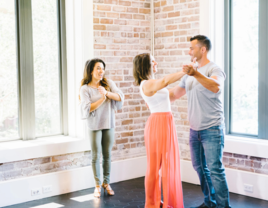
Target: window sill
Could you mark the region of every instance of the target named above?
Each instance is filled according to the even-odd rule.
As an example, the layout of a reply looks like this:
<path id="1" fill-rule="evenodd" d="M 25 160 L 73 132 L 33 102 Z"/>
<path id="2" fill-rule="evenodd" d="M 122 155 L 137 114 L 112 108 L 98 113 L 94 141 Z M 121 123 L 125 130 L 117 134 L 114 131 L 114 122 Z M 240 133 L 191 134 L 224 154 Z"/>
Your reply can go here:
<path id="1" fill-rule="evenodd" d="M 227 152 L 238 154 L 253 156 L 255 157 L 268 158 L 268 150 L 267 152 L 268 146 L 268 140 L 248 138 L 246 137 L 241 137 L 229 135 L 225 135 L 225 146 L 224 151 Z"/>
<path id="2" fill-rule="evenodd" d="M 46 157 L 57 155 L 68 154 L 78 152 L 86 151 L 90 150 L 90 144 L 88 139 L 76 138 L 68 136 L 52 136 L 50 137 L 40 138 L 36 140 L 31 140 L 25 141 L 19 140 L 1 143 L 0 148 L 0 163 L 5 163 L 24 160 L 35 158 Z M 252 156 L 264 158 L 268 158 L 268 140 L 256 139 L 226 135 L 225 138 L 225 146 L 224 151 L 232 153 Z"/>
<path id="3" fill-rule="evenodd" d="M 19 140 L 1 143 L 0 148 L 0 163 L 5 163 L 30 159 L 35 158 L 45 157 L 72 153 L 86 151 L 90 150 L 90 146 L 89 139 L 77 138 L 72 137 L 68 136 L 64 136 L 60 135 L 61 136 L 53 136 L 49 137 L 39 138 L 35 140 L 31 140 L 25 141 Z"/>

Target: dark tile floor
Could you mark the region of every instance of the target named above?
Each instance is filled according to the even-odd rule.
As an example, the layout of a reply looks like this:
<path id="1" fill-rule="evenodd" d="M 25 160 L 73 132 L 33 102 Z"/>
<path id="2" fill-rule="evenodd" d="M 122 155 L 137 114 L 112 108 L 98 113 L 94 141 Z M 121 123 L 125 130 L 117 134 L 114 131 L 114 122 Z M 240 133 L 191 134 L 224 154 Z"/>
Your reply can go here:
<path id="1" fill-rule="evenodd" d="M 81 202 L 71 200 L 71 198 L 92 194 L 94 190 L 94 188 L 84 190 L 62 195 L 38 200 L 16 205 L 7 207 L 12 208 L 27 208 L 34 207 L 51 203 L 56 203 L 61 205 L 66 208 L 143 208 L 145 200 L 144 183 L 144 177 L 112 184 L 111 185 L 116 194 L 115 196 L 108 196 L 102 192 L 102 195 L 100 199 L 92 199 L 87 201 Z M 240 195 L 234 194 L 230 194 L 230 199 L 232 208 L 268 208 L 268 201 L 261 200 Z M 183 183 L 184 200 L 185 208 L 201 204 L 203 200 L 203 196 L 199 186 L 186 183 Z M 50 207 L 54 206 L 42 206 L 42 208 Z"/>

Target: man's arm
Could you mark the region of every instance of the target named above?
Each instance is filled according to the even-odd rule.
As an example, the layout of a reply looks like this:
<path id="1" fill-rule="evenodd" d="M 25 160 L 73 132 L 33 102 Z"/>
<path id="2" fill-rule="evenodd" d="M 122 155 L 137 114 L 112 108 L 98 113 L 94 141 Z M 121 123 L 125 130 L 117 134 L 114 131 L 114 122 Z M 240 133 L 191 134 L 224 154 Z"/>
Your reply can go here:
<path id="1" fill-rule="evenodd" d="M 221 77 L 217 76 L 215 76 L 207 77 L 202 74 L 196 70 L 194 69 L 192 65 L 184 65 L 183 67 L 183 71 L 187 73 L 190 76 L 194 76 L 200 84 L 201 84 L 207 89 L 214 93 L 217 93 L 220 89 L 220 88 L 222 81 Z"/>
<path id="2" fill-rule="evenodd" d="M 173 102 L 177 99 L 178 99 L 184 95 L 186 94 L 186 92 L 185 88 L 179 87 L 181 86 L 177 86 L 171 89 L 169 89 L 169 93 L 170 101 Z"/>

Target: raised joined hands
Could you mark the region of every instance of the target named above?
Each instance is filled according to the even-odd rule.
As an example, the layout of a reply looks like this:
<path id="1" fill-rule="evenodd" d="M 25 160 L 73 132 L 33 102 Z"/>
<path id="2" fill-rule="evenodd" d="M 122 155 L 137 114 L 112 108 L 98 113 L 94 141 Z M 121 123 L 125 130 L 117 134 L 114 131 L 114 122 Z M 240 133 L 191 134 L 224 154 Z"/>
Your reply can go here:
<path id="1" fill-rule="evenodd" d="M 194 76 L 197 71 L 198 65 L 196 61 L 196 58 L 194 58 L 192 63 L 185 65 L 183 65 L 183 72 L 190 76 Z"/>

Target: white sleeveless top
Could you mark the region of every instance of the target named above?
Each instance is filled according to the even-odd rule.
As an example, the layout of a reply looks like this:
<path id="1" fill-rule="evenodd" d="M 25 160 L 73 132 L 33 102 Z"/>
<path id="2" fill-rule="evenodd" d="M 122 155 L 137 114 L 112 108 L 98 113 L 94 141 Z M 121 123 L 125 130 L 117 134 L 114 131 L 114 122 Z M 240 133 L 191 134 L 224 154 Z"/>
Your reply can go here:
<path id="1" fill-rule="evenodd" d="M 162 112 L 171 112 L 171 108 L 169 96 L 169 92 L 167 88 L 164 88 L 156 92 L 153 96 L 149 97 L 145 95 L 142 89 L 142 87 L 146 80 L 143 80 L 140 85 L 140 92 L 142 97 L 145 101 L 149 107 L 151 113 Z"/>

